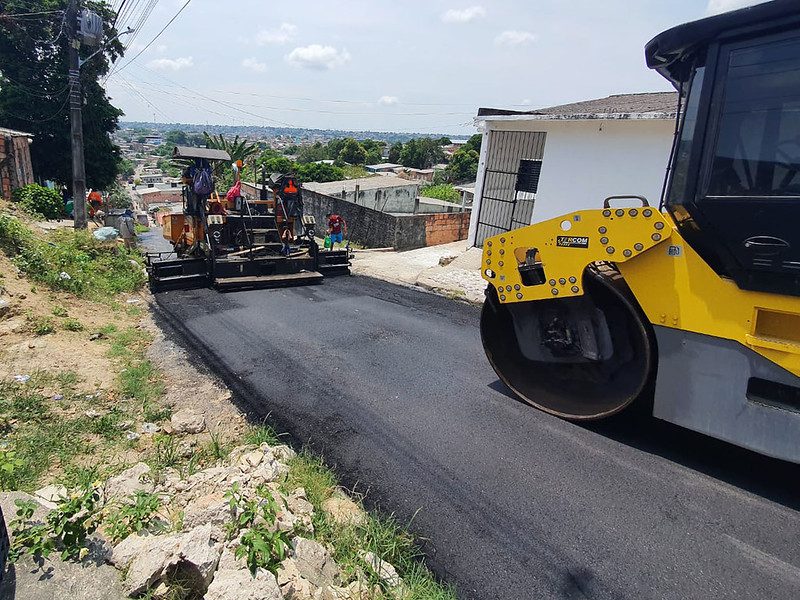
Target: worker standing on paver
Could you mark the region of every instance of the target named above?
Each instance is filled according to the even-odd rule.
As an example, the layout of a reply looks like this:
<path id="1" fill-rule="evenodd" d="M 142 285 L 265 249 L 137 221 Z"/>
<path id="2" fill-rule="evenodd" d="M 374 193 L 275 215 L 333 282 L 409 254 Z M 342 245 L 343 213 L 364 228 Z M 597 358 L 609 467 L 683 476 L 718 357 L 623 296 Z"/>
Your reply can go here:
<path id="1" fill-rule="evenodd" d="M 328 234 L 330 238 L 331 249 L 333 248 L 336 242 L 343 243 L 343 236 L 347 230 L 347 224 L 343 217 L 337 214 L 328 213 L 326 216 L 328 220 Z"/>
<path id="2" fill-rule="evenodd" d="M 118 219 L 118 228 L 125 244 L 125 248 L 130 249 L 135 248 L 136 242 L 135 222 L 133 218 L 133 214 L 130 209 L 126 209 L 122 216 Z"/>

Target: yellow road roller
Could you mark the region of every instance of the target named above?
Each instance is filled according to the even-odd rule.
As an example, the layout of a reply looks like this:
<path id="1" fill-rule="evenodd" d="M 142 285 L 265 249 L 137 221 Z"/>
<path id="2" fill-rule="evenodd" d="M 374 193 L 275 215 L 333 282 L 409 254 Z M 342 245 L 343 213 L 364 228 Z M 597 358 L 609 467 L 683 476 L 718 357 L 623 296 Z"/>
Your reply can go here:
<path id="1" fill-rule="evenodd" d="M 613 197 L 598 201 L 598 209 L 581 211 L 488 238 L 483 246 L 482 275 L 489 284 L 481 318 L 481 333 L 485 351 L 498 376 L 523 400 L 548 413 L 576 421 L 605 418 L 637 405 L 659 418 L 785 461 L 800 462 L 800 14 L 795 0 L 778 0 L 674 27 L 650 40 L 645 49 L 647 65 L 669 80 L 679 92 L 678 126 L 662 201 L 653 207 L 644 197 Z"/>

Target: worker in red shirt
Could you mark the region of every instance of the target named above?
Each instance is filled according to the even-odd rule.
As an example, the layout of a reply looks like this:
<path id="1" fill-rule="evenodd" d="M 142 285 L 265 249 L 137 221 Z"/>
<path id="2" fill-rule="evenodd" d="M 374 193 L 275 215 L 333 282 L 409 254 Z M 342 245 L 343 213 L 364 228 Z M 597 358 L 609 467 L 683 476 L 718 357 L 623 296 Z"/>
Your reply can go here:
<path id="1" fill-rule="evenodd" d="M 326 216 L 328 220 L 328 233 L 331 243 L 331 248 L 333 248 L 336 242 L 343 243 L 343 235 L 347 230 L 346 222 L 340 215 L 329 213 Z"/>

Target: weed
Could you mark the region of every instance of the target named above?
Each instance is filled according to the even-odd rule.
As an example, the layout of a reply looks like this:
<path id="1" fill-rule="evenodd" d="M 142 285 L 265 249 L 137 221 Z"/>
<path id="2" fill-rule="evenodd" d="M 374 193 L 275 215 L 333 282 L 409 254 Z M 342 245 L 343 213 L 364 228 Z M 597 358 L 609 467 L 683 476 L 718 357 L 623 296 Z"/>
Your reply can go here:
<path id="1" fill-rule="evenodd" d="M 73 488 L 84 489 L 91 486 L 97 481 L 101 479 L 101 475 L 99 466 L 95 465 L 84 467 L 80 466 L 68 465 L 65 469 L 65 473 L 61 480 L 63 485 L 68 488 Z"/>
<path id="2" fill-rule="evenodd" d="M 37 336 L 41 336 L 51 334 L 56 331 L 55 323 L 51 317 L 45 316 L 36 316 L 29 313 L 26 318 L 28 324 L 29 330 Z"/>
<path id="3" fill-rule="evenodd" d="M 21 459 L 17 458 L 15 451 L 8 447 L 2 447 L 0 450 L 0 490 L 5 491 L 16 489 L 18 472 L 24 463 Z"/>
<path id="4" fill-rule="evenodd" d="M 276 574 L 278 567 L 287 555 L 292 532 L 285 532 L 274 527 L 279 509 L 277 503 L 268 488 L 260 487 L 256 492 L 256 498 L 247 498 L 241 489 L 237 482 L 225 495 L 233 512 L 238 516 L 227 526 L 229 537 L 233 538 L 245 530 L 239 539 L 240 543 L 235 552 L 236 558 L 245 557 L 249 569 L 254 576 L 258 568 L 265 568 Z"/>
<path id="5" fill-rule="evenodd" d="M 64 317 L 64 318 L 69 316 L 67 310 L 61 306 L 57 306 L 52 310 L 52 314 L 57 317 Z"/>
<path id="6" fill-rule="evenodd" d="M 129 535 L 156 528 L 159 522 L 156 518 L 156 514 L 161 505 L 158 495 L 139 490 L 131 498 L 132 502 L 125 503 L 122 507 L 109 514 L 107 521 L 107 530 L 112 541 L 116 543 L 128 537 Z"/>
<path id="7" fill-rule="evenodd" d="M 229 451 L 225 446 L 222 441 L 221 435 L 217 432 L 210 431 L 211 440 L 206 448 L 206 453 L 210 456 L 212 460 L 222 460 L 228 455 Z"/>
<path id="8" fill-rule="evenodd" d="M 121 419 L 121 414 L 115 410 L 96 418 L 89 420 L 88 429 L 91 433 L 101 436 L 108 441 L 119 439 L 123 434 L 118 425 Z"/>
<path id="9" fill-rule="evenodd" d="M 78 320 L 74 318 L 65 318 L 62 323 L 63 328 L 68 331 L 75 332 L 79 332 L 84 330 L 83 324 Z"/>
<path id="10" fill-rule="evenodd" d="M 261 425 L 251 427 L 244 436 L 244 443 L 250 445 L 261 445 L 262 443 L 266 443 L 271 446 L 280 444 L 279 436 L 275 432 L 270 426 L 265 423 Z"/>
<path id="11" fill-rule="evenodd" d="M 62 560 L 82 560 L 88 553 L 85 540 L 97 529 L 99 521 L 98 504 L 100 500 L 100 492 L 92 486 L 71 494 L 58 504 L 57 508 L 49 512 L 43 525 L 32 522 L 36 506 L 36 502 L 17 500 L 17 518 L 12 523 L 14 544 L 11 551 L 12 560 L 16 560 L 24 554 L 28 554 L 37 559 L 47 558 L 52 552 L 60 550 Z"/>
<path id="12" fill-rule="evenodd" d="M 155 447 L 152 455 L 150 459 L 150 465 L 157 473 L 167 468 L 177 466 L 180 462 L 181 458 L 177 446 L 175 439 L 171 436 L 165 435 L 160 435 L 155 437 Z"/>
<path id="13" fill-rule="evenodd" d="M 154 402 L 145 401 L 143 407 L 143 419 L 147 422 L 157 423 L 170 419 L 172 412 L 172 407 L 164 405 L 160 405 Z M 160 390 L 156 390 L 152 393 L 160 395 L 163 393 L 163 385 Z"/>
<path id="14" fill-rule="evenodd" d="M 150 360 L 143 360 L 137 363 L 129 363 L 120 374 L 119 379 L 120 392 L 126 397 L 133 398 L 142 402 L 144 407 L 148 403 L 162 396 L 165 390 L 158 371 Z"/>

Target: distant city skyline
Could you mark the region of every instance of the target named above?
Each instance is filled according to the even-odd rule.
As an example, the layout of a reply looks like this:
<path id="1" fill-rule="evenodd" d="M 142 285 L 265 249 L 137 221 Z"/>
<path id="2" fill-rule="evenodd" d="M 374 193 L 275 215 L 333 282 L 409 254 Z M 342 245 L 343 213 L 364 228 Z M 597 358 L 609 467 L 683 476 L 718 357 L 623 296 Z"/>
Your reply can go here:
<path id="1" fill-rule="evenodd" d="M 674 25 L 757 2 L 745 0 L 644 0 L 633 3 L 623 0 L 559 2 L 555 0 L 496 0 L 490 4 L 477 1 L 380 2 L 361 0 L 338 3 L 311 0 L 265 3 L 258 0 L 241 0 L 235 7 L 213 0 L 193 0 L 161 37 L 144 49 L 184 4 L 186 0 L 162 0 L 105 85 L 114 104 L 125 112 L 125 121 L 165 122 L 469 135 L 474 130 L 473 119 L 480 106 L 528 109 L 624 93 L 669 90 L 669 84 L 644 66 L 643 46 L 652 36 Z"/>

